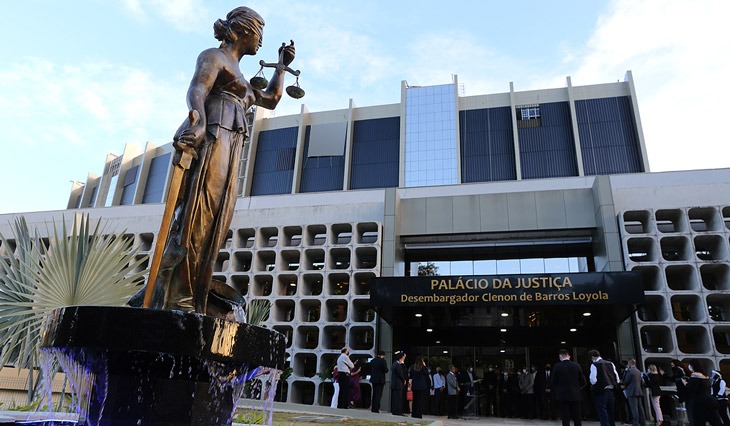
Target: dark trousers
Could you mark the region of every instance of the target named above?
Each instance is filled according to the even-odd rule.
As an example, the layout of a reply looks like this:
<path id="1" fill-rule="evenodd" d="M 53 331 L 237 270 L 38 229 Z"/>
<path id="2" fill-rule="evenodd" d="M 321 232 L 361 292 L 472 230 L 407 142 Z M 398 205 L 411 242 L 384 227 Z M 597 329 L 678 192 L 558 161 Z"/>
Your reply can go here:
<path id="1" fill-rule="evenodd" d="M 601 426 L 615 426 L 614 419 L 614 404 L 615 398 L 613 390 L 603 390 L 601 391 L 597 391 L 594 395 L 594 400 L 599 421 Z"/>
<path id="2" fill-rule="evenodd" d="M 404 386 L 401 392 L 402 404 L 404 413 L 409 414 L 411 413 L 411 405 L 413 404 L 409 404 L 408 397 L 407 399 L 408 390 L 407 386 Z"/>
<path id="3" fill-rule="evenodd" d="M 391 388 L 391 413 L 395 415 L 403 415 L 403 403 L 402 388 Z"/>
<path id="4" fill-rule="evenodd" d="M 581 401 L 558 401 L 558 404 L 560 412 L 561 421 L 563 426 L 570 426 L 570 420 L 573 420 L 574 426 L 581 426 Z"/>
<path id="5" fill-rule="evenodd" d="M 430 415 L 436 415 L 440 416 L 444 415 L 442 408 L 442 401 L 444 397 L 444 390 L 435 389 L 434 394 L 430 396 L 430 403 L 431 401 L 430 410 Z"/>
<path id="6" fill-rule="evenodd" d="M 719 414 L 724 425 L 726 426 L 730 426 L 730 419 L 728 416 L 728 400 L 726 399 L 718 399 L 718 408 Z"/>
<path id="7" fill-rule="evenodd" d="M 713 426 L 723 426 L 722 420 L 714 404 L 709 404 L 707 400 L 699 402 L 695 399 L 693 402 L 692 415 L 690 418 L 690 425 L 695 426 L 704 426 L 708 423 Z M 702 395 L 696 398 L 705 398 Z M 715 397 L 705 397 L 707 398 L 713 398 Z M 710 401 L 714 403 L 716 401 Z"/>
<path id="8" fill-rule="evenodd" d="M 544 392 L 539 392 L 534 394 L 534 403 L 535 411 L 534 409 L 535 418 L 539 418 L 544 419 L 548 417 L 545 414 L 545 410 L 544 403 L 545 401 L 544 396 Z"/>
<path id="9" fill-rule="evenodd" d="M 339 386 L 338 404 L 338 408 L 342 408 L 347 409 L 349 405 L 350 393 L 350 374 L 343 372 L 338 372 L 337 379 Z"/>
<path id="10" fill-rule="evenodd" d="M 458 395 L 454 394 L 455 395 L 448 395 L 448 418 L 450 419 L 454 419 L 458 418 L 458 403 L 459 403 L 458 399 L 459 399 Z"/>
<path id="11" fill-rule="evenodd" d="M 499 412 L 497 401 L 497 389 L 490 389 L 485 393 L 486 405 L 486 413 L 483 413 L 487 416 L 498 416 Z"/>
<path id="12" fill-rule="evenodd" d="M 510 418 L 515 416 L 517 412 L 515 406 L 519 398 L 519 394 L 516 394 L 512 392 L 504 392 L 500 394 L 499 406 L 500 404 L 500 414 L 502 417 L 506 417 Z"/>
<path id="13" fill-rule="evenodd" d="M 643 404 L 643 398 L 640 396 L 628 396 L 629 407 L 632 418 L 632 426 L 646 426 Z"/>
<path id="14" fill-rule="evenodd" d="M 555 415 L 554 412 L 553 400 L 552 400 L 550 392 L 545 392 L 539 395 L 538 405 L 539 409 L 538 415 L 542 418 L 547 419 L 554 418 Z"/>
<path id="15" fill-rule="evenodd" d="M 421 418 L 426 408 L 428 397 L 428 388 L 423 390 L 413 390 L 413 405 L 412 410 L 411 417 L 417 418 Z"/>
<path id="16" fill-rule="evenodd" d="M 534 419 L 534 394 L 521 394 L 520 398 L 521 404 L 520 410 L 522 413 L 521 418 Z"/>
<path id="17" fill-rule="evenodd" d="M 623 423 L 632 423 L 632 415 L 629 406 L 629 402 L 627 398 L 622 391 L 618 391 L 620 392 L 615 393 L 615 419 Z"/>
<path id="18" fill-rule="evenodd" d="M 448 414 L 447 413 L 447 393 L 446 388 L 442 388 L 444 389 L 440 392 L 439 401 L 438 411 L 441 416 Z"/>
<path id="19" fill-rule="evenodd" d="M 373 412 L 379 412 L 384 387 L 384 383 L 373 383 L 373 390 L 371 410 Z"/>

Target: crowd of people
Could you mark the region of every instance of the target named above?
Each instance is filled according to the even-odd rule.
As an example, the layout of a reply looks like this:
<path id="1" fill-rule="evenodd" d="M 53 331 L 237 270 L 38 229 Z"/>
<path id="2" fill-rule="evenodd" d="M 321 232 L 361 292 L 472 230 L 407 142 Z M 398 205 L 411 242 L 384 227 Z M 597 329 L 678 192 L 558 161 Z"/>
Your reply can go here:
<path id="1" fill-rule="evenodd" d="M 371 410 L 379 413 L 384 387 L 389 376 L 391 414 L 419 418 L 426 414 L 454 419 L 472 415 L 534 419 L 561 419 L 563 426 L 581 426 L 584 418 L 595 418 L 604 426 L 623 424 L 644 426 L 650 421 L 659 426 L 664 423 L 665 412 L 677 417 L 678 407 L 670 408 L 668 402 L 685 408 L 689 426 L 730 426 L 725 381 L 718 370 L 709 370 L 698 360 L 692 359 L 685 363 L 674 359 L 666 370 L 656 364 L 648 364 L 645 371 L 641 371 L 635 359 L 629 359 L 618 365 L 602 357 L 598 350 L 590 350 L 587 354 L 592 361 L 586 370 L 572 359 L 568 350 L 560 350 L 556 364 L 546 364 L 541 368 L 533 365 L 516 372 L 513 368 L 487 367 L 483 377 L 478 378 L 471 365 L 462 369 L 452 364 L 443 371 L 440 365 L 430 370 L 426 359 L 418 355 L 413 363 L 406 364 L 406 352 L 394 351 L 392 365 L 388 366 L 382 351 L 368 363 L 367 368 L 372 386 Z M 331 406 L 341 408 L 350 408 L 360 400 L 360 382 L 362 367 L 349 359 L 349 350 L 345 347 L 337 361 L 335 391 Z M 674 392 L 662 392 L 662 386 L 673 385 L 677 388 Z"/>

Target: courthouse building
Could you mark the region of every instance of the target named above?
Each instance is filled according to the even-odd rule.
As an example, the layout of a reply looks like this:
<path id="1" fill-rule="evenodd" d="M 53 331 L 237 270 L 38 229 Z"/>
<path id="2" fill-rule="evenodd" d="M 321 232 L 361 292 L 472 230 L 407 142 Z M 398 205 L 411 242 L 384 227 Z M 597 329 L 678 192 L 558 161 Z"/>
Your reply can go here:
<path id="1" fill-rule="evenodd" d="M 586 351 L 595 347 L 612 360 L 636 356 L 643 366 L 651 362 L 666 368 L 671 359 L 698 358 L 707 365 L 730 374 L 730 169 L 650 173 L 633 79 L 629 71 L 622 82 L 574 86 L 528 91 L 514 91 L 473 96 L 461 96 L 456 76 L 449 84 L 424 87 L 401 85 L 401 103 L 331 110 L 276 117 L 266 116 L 263 109 L 249 111 L 251 137 L 244 147 L 239 182 L 240 196 L 225 246 L 220 248 L 214 276 L 250 299 L 268 299 L 273 309 L 265 325 L 287 335 L 290 375 L 280 390 L 282 398 L 295 403 L 329 405 L 333 383 L 320 377 L 329 373 L 343 345 L 351 348 L 351 357 L 365 361 L 384 349 L 389 363 L 394 350 L 427 356 L 431 364 L 473 365 L 479 378 L 488 366 L 515 367 L 556 361 L 557 350 L 568 347 L 580 363 L 587 365 Z M 109 155 L 102 174 L 74 184 L 66 210 L 24 214 L 32 226 L 82 213 L 103 219 L 132 236 L 141 256 L 153 253 L 171 169 L 172 146 L 147 144 L 141 151 L 128 146 L 120 156 Z M 7 237 L 12 214 L 0 216 L 0 231 Z M 363 381 L 364 400 L 369 402 L 371 388 Z"/>

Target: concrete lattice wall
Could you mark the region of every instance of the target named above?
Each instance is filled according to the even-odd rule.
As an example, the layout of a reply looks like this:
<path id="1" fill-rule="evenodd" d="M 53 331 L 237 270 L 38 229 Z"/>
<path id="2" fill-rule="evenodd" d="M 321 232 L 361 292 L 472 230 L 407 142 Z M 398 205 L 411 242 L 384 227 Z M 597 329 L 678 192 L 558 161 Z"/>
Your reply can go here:
<path id="1" fill-rule="evenodd" d="M 224 248 L 220 250 L 214 271 L 214 278 L 225 282 L 237 290 L 248 299 L 265 299 L 271 302 L 271 314 L 265 325 L 286 335 L 289 360 L 293 372 L 286 382 L 279 385 L 287 387 L 287 401 L 308 404 L 329 404 L 333 390 L 331 381 L 324 382 L 316 375 L 321 372 L 330 372 L 343 346 L 349 346 L 352 359 L 367 359 L 375 354 L 375 316 L 369 304 L 369 279 L 380 276 L 381 264 L 382 224 L 375 222 L 354 222 L 241 228 L 231 230 Z M 363 384 L 363 394 L 370 396 L 369 386 Z"/>
<path id="2" fill-rule="evenodd" d="M 719 368 L 727 375 L 730 370 L 730 206 L 705 206 L 697 207 L 633 210 L 623 211 L 618 215 L 626 269 L 643 271 L 645 281 L 645 302 L 637 312 L 637 324 L 644 364 L 655 364 L 666 369 L 671 359 L 699 358 L 706 368 Z"/>

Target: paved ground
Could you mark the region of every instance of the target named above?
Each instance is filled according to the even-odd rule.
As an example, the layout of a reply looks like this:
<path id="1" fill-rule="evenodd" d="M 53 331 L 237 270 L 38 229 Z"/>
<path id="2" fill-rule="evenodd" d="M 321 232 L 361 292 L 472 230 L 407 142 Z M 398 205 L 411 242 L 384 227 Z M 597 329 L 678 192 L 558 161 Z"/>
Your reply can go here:
<path id="1" fill-rule="evenodd" d="M 274 410 L 277 411 L 302 413 L 308 415 L 315 415 L 344 416 L 353 418 L 386 421 L 392 421 L 396 420 L 402 423 L 438 426 L 448 426 L 452 425 L 463 426 L 476 426 L 480 425 L 501 426 L 532 425 L 531 426 L 558 426 L 562 423 L 557 420 L 536 420 L 514 419 L 483 417 L 476 419 L 469 419 L 449 420 L 445 417 L 438 417 L 425 415 L 423 419 L 416 419 L 409 417 L 394 416 L 389 413 L 383 413 L 377 414 L 365 409 L 351 409 L 345 410 L 326 407 L 286 403 L 274 403 Z M 596 421 L 585 421 L 581 424 L 585 426 L 596 426 L 600 424 Z M 653 426 L 654 422 L 647 422 L 647 426 Z"/>
<path id="2" fill-rule="evenodd" d="M 274 411 L 301 413 L 305 415 L 340 416 L 352 418 L 404 423 L 414 426 L 417 424 L 435 426 L 476 426 L 480 425 L 501 426 L 527 425 L 534 426 L 556 426 L 561 425 L 560 421 L 513 419 L 482 417 L 475 419 L 469 419 L 449 420 L 444 417 L 426 416 L 422 419 L 415 419 L 410 417 L 394 416 L 389 413 L 376 414 L 366 409 L 354 409 L 342 410 L 325 407 L 286 403 L 274 403 Z M 15 420 L 27 420 L 49 418 L 47 413 L 35 413 L 0 411 L 0 424 L 8 424 Z M 53 418 L 66 420 L 76 417 L 72 414 L 62 413 L 54 413 Z M 596 426 L 600 424 L 595 421 L 583 421 L 584 426 Z M 647 426 L 653 426 L 654 422 L 647 422 Z M 260 404 L 256 404 L 256 408 L 260 408 Z"/>

